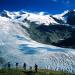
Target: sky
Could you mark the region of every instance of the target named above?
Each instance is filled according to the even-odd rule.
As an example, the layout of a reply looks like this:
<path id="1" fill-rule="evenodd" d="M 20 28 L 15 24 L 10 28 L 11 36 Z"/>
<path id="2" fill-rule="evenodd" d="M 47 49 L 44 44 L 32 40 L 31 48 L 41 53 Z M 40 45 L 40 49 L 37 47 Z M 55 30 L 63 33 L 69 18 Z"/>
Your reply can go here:
<path id="1" fill-rule="evenodd" d="M 75 0 L 0 0 L 0 11 L 6 10 L 13 11 L 17 11 L 22 10 L 34 12 L 45 12 L 53 14 L 60 13 L 64 11 L 65 10 L 70 10 L 75 9 Z"/>

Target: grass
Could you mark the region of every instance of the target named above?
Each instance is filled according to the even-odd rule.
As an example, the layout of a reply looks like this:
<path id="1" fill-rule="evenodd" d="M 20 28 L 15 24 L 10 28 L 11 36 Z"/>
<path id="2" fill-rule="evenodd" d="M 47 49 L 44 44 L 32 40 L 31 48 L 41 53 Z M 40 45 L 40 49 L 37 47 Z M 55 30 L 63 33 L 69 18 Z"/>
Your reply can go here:
<path id="1" fill-rule="evenodd" d="M 22 69 L 1 69 L 0 71 L 0 75 L 75 75 L 75 74 L 70 73 L 61 71 L 56 71 L 43 69 L 37 71 L 39 72 L 35 73 L 34 69 L 33 71 L 26 70 L 26 71 Z"/>

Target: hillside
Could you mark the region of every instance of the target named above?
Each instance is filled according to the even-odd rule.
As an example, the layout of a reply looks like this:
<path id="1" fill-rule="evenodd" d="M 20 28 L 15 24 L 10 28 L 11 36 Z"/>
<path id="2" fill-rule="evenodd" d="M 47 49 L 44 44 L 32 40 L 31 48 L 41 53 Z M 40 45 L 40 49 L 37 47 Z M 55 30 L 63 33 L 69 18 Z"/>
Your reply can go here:
<path id="1" fill-rule="evenodd" d="M 57 71 L 47 70 L 38 70 L 37 74 L 35 71 L 27 71 L 29 70 L 25 71 L 21 69 L 9 69 L 11 70 L 6 69 L 2 69 L 1 71 L 0 69 L 0 75 L 75 75 L 75 74 L 70 73 L 61 71 Z"/>

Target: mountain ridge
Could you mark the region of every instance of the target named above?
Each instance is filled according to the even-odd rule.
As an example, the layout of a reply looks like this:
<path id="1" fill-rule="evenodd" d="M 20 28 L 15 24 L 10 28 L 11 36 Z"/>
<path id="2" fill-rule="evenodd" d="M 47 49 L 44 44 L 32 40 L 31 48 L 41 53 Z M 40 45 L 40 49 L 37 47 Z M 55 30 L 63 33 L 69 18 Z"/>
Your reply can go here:
<path id="1" fill-rule="evenodd" d="M 74 23 L 75 25 L 74 21 L 75 23 L 74 19 L 73 21 L 75 14 L 75 10 L 69 10 L 71 11 L 66 10 L 68 11 L 64 11 L 64 13 L 55 15 L 51 15 L 51 14 L 46 15 L 42 12 L 38 13 L 31 13 L 23 11 L 19 12 L 13 12 L 5 11 L 1 13 L 1 16 L 6 18 L 16 23 L 19 23 L 21 27 L 27 30 L 31 38 L 32 39 L 36 41 L 41 43 L 50 44 L 58 46 L 58 44 L 61 42 L 59 41 L 63 42 L 63 40 L 67 39 L 74 35 L 74 31 L 73 31 L 74 29 Z M 64 27 L 66 27 L 66 31 L 64 28 Z M 40 28 L 42 31 L 42 32 L 39 30 Z M 54 38 L 54 39 L 52 38 L 53 36 Z M 66 47 L 66 46 L 67 45 L 63 46 Z M 63 48 L 62 44 L 61 45 Z M 37 36 L 37 40 L 36 38 Z M 73 16 L 73 19 L 72 18 Z M 57 28 L 59 29 L 56 29 Z M 63 29 L 63 32 L 62 30 Z M 73 32 L 73 35 L 72 33 Z M 41 35 L 43 36 L 40 36 Z"/>

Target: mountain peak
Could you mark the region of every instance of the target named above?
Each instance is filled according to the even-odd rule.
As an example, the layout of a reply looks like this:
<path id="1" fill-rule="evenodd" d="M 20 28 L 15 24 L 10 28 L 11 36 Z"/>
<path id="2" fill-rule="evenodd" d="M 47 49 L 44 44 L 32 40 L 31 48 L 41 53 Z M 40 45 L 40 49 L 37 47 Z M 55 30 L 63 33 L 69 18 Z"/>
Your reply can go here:
<path id="1" fill-rule="evenodd" d="M 15 20 L 22 22 L 25 22 L 22 20 L 26 19 L 31 22 L 35 22 L 37 24 L 42 24 L 46 25 L 55 24 L 60 24 L 60 23 L 64 24 L 64 23 L 69 24 L 72 25 L 70 24 L 74 25 L 71 23 L 72 24 L 68 23 L 68 17 L 71 16 L 75 16 L 75 10 L 67 10 L 60 14 L 53 15 L 49 14 L 45 14 L 44 12 L 35 13 L 23 11 L 19 11 L 15 12 L 15 11 L 12 12 L 4 10 L 3 13 L 2 11 L 0 15 L 3 17 L 4 17 Z"/>

